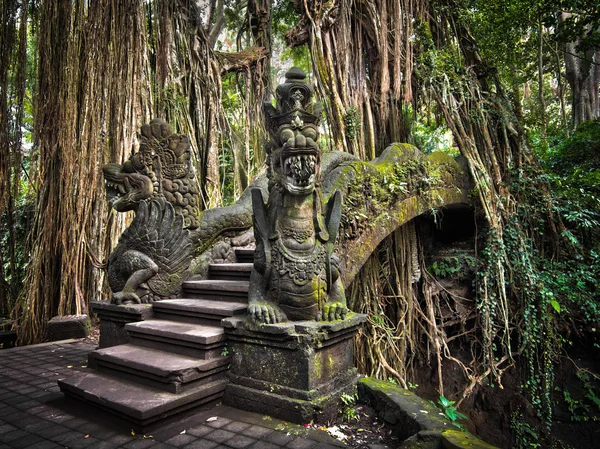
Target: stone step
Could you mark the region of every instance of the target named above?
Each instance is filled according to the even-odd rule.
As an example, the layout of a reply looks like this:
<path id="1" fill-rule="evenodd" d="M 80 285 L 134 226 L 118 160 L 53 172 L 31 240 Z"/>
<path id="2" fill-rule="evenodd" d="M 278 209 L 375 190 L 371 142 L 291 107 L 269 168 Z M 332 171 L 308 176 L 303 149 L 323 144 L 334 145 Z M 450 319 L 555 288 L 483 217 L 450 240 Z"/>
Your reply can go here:
<path id="1" fill-rule="evenodd" d="M 229 357 L 217 357 L 210 360 L 204 360 L 131 344 L 125 344 L 92 351 L 88 357 L 88 365 L 99 372 L 140 383 L 155 388 L 172 393 L 181 393 L 202 383 L 208 383 L 224 378 L 228 367 Z"/>
<path id="2" fill-rule="evenodd" d="M 177 321 L 153 319 L 139 322 L 126 324 L 125 328 L 133 344 L 206 360 L 211 358 L 220 356 L 226 341 L 223 328 L 218 325 L 212 326 L 186 323 Z"/>
<path id="3" fill-rule="evenodd" d="M 225 263 L 221 264 L 209 264 L 209 278 L 213 280 L 234 280 L 249 281 L 253 265 L 253 263 Z"/>
<path id="4" fill-rule="evenodd" d="M 235 250 L 236 258 L 239 263 L 253 263 L 254 261 L 254 257 L 255 249 L 253 248 L 236 248 Z"/>
<path id="5" fill-rule="evenodd" d="M 219 280 L 192 280 L 183 282 L 183 295 L 187 298 L 196 298 L 223 301 L 247 302 L 248 294 L 249 281 Z"/>
<path id="6" fill-rule="evenodd" d="M 152 423 L 192 408 L 215 401 L 221 398 L 228 381 L 224 379 L 217 380 L 201 385 L 197 385 L 179 394 L 170 393 L 123 379 L 96 372 L 87 371 L 77 373 L 70 377 L 58 381 L 61 391 L 68 397 L 87 402 L 131 422 L 142 429 Z"/>
<path id="7" fill-rule="evenodd" d="M 188 323 L 214 325 L 219 326 L 221 319 L 234 316 L 245 314 L 248 306 L 247 302 L 239 302 L 199 299 L 181 298 L 183 299 L 162 300 L 153 303 L 154 316 L 157 318 Z"/>

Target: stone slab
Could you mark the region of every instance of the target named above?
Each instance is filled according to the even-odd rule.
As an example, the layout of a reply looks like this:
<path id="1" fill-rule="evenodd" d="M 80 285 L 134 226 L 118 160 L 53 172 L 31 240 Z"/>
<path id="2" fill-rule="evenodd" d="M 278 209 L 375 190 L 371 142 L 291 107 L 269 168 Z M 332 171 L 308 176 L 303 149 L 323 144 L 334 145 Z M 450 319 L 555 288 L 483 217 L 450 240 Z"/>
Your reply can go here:
<path id="1" fill-rule="evenodd" d="M 140 322 L 127 324 L 125 327 L 128 332 L 134 332 L 151 336 L 158 336 L 178 341 L 194 343 L 201 345 L 209 345 L 220 342 L 225 340 L 224 330 L 221 326 L 198 325 L 167 320 L 147 320 Z"/>
<path id="2" fill-rule="evenodd" d="M 238 315 L 245 314 L 247 310 L 247 303 L 243 302 L 222 301 L 203 299 L 195 299 L 183 298 L 181 299 L 165 300 L 154 303 L 155 316 L 159 318 L 189 323 L 193 323 L 213 325 L 220 325 L 220 321 L 224 318 Z"/>
<path id="3" fill-rule="evenodd" d="M 248 295 L 249 281 L 229 280 L 191 280 L 183 283 L 183 296 L 204 299 L 210 299 L 222 301 L 242 301 L 247 302 Z"/>
<path id="4" fill-rule="evenodd" d="M 206 360 L 220 356 L 226 343 L 226 339 L 223 328 L 217 325 L 218 321 L 214 321 L 215 325 L 197 324 L 166 320 L 147 320 L 142 322 L 126 324 L 126 329 L 130 336 L 132 344 Z"/>
<path id="5" fill-rule="evenodd" d="M 236 248 L 235 251 L 237 261 L 241 263 L 252 263 L 254 259 L 255 249 L 253 248 Z"/>
<path id="6" fill-rule="evenodd" d="M 204 360 L 138 346 L 127 344 L 93 351 L 89 356 L 90 366 L 93 367 L 104 362 L 120 368 L 124 371 L 136 372 L 142 375 L 147 374 L 166 383 L 176 382 L 181 383 L 191 382 L 199 378 L 206 372 L 227 364 L 227 357 L 221 357 L 210 360 Z"/>
<path id="7" fill-rule="evenodd" d="M 179 394 L 173 394 L 135 383 L 92 372 L 80 372 L 70 377 L 58 381 L 61 391 L 69 397 L 87 402 L 110 412 L 139 426 L 143 427 L 159 420 L 183 411 L 215 400 L 222 396 L 227 380 L 220 380 L 203 385 Z"/>
<path id="8" fill-rule="evenodd" d="M 75 315 L 55 316 L 47 323 L 46 336 L 49 341 L 56 341 L 74 338 L 86 338 L 91 329 L 91 324 L 88 315 L 82 314 L 84 315 Z"/>
<path id="9" fill-rule="evenodd" d="M 182 286 L 187 290 L 202 291 L 235 292 L 248 292 L 249 281 L 218 280 L 196 280 L 194 281 L 185 281 Z"/>
<path id="10" fill-rule="evenodd" d="M 253 267 L 253 263 L 224 263 L 220 264 L 209 264 L 209 278 L 215 280 L 249 280 L 251 271 Z"/>

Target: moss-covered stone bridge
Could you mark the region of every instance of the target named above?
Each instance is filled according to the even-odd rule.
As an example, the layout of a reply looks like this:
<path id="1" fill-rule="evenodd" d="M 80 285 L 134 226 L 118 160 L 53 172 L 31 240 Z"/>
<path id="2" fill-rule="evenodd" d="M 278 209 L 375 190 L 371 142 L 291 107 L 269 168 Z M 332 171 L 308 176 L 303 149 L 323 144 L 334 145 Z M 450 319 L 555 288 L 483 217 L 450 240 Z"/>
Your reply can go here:
<path id="1" fill-rule="evenodd" d="M 337 189 L 343 193 L 343 202 L 341 230 L 337 251 L 340 257 L 344 286 L 348 286 L 360 269 L 382 240 L 405 223 L 422 214 L 439 208 L 469 203 L 470 180 L 466 166 L 445 153 L 434 153 L 426 155 L 414 146 L 407 144 L 392 144 L 379 157 L 369 162 L 355 161 L 341 165 L 330 172 L 324 180 L 322 187 L 325 200 Z"/>

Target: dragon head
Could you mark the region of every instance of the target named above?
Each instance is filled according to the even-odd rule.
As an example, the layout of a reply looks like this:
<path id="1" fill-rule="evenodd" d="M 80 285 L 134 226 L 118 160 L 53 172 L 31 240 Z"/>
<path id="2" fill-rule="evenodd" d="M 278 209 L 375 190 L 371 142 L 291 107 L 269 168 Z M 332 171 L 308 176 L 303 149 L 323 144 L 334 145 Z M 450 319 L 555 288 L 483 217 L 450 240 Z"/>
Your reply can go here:
<path id="1" fill-rule="evenodd" d="M 271 139 L 267 148 L 270 169 L 269 174 L 272 181 L 293 195 L 309 195 L 313 192 L 318 182 L 320 171 L 320 150 L 318 146 L 320 113 L 319 105 L 311 102 L 314 88 L 305 81 L 306 76 L 301 69 L 295 67 L 286 72 L 286 82 L 278 86 L 276 92 L 277 108 L 269 103 L 265 103 L 264 107 Z"/>
<path id="2" fill-rule="evenodd" d="M 154 190 L 153 182 L 148 175 L 136 172 L 129 160 L 128 161 L 124 164 L 111 163 L 104 166 L 103 170 L 105 181 L 107 199 L 112 207 L 119 212 L 124 212 L 137 209 L 139 202 L 152 197 Z"/>
<path id="3" fill-rule="evenodd" d="M 193 229 L 198 226 L 199 218 L 201 214 L 198 183 L 191 162 L 190 142 L 187 136 L 175 134 L 165 120 L 155 119 L 148 124 L 143 125 L 139 136 L 140 144 L 139 151 L 133 154 L 123 165 L 114 163 L 107 164 L 103 169 L 105 181 L 107 198 L 113 208 L 120 212 L 136 210 L 141 200 L 161 198 L 171 203 L 176 212 L 184 216 L 184 227 Z"/>

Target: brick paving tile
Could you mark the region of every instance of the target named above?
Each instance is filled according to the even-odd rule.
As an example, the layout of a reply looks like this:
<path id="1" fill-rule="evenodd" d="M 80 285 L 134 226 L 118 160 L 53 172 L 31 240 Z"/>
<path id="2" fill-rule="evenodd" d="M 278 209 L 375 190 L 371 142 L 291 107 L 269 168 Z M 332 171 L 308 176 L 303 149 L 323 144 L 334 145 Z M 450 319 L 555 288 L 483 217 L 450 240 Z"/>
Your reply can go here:
<path id="1" fill-rule="evenodd" d="M 16 409 L 14 412 L 4 418 L 6 422 L 10 423 L 14 425 L 19 422 L 23 420 L 29 416 L 29 414 L 23 411 Z"/>
<path id="2" fill-rule="evenodd" d="M 226 430 L 218 429 L 212 432 L 208 434 L 207 434 L 205 438 L 220 443 L 224 443 L 228 440 L 232 438 L 235 434 Z"/>
<path id="3" fill-rule="evenodd" d="M 24 397 L 21 395 L 17 395 L 6 399 L 3 399 L 3 402 L 13 406 L 20 403 L 24 401 Z"/>
<path id="4" fill-rule="evenodd" d="M 144 449 L 149 448 L 153 446 L 155 442 L 153 439 L 137 439 L 135 440 L 130 442 L 122 446 L 123 448 L 130 449 Z"/>
<path id="5" fill-rule="evenodd" d="M 47 441 L 37 435 L 29 434 L 24 437 L 10 442 L 10 445 L 15 449 L 22 449 L 29 448 L 33 445 L 39 443 Z"/>
<path id="6" fill-rule="evenodd" d="M 72 441 L 84 437 L 84 434 L 70 430 L 51 438 L 51 440 L 64 445 L 66 446 Z"/>
<path id="7" fill-rule="evenodd" d="M 46 404 L 41 404 L 38 402 L 39 405 L 35 407 L 33 407 L 27 410 L 28 413 L 34 415 L 38 415 L 36 414 L 41 413 L 48 409 Z M 39 417 L 36 417 L 37 420 L 39 420 Z"/>
<path id="8" fill-rule="evenodd" d="M 65 447 L 51 441 L 44 440 L 44 441 L 34 444 L 27 449 L 54 449 L 59 448 L 63 449 Z"/>
<path id="9" fill-rule="evenodd" d="M 168 444 L 164 442 L 155 442 L 155 443 L 152 447 L 151 445 L 151 449 L 176 449 L 176 447 Z"/>
<path id="10" fill-rule="evenodd" d="M 196 439 L 197 438 L 193 435 L 181 434 L 173 437 L 167 440 L 166 439 L 166 443 L 176 447 L 182 447 L 190 443 Z"/>
<path id="11" fill-rule="evenodd" d="M 17 429 L 17 428 L 9 424 L 3 424 L 1 425 L 0 426 L 0 435 L 4 434 Z"/>
<path id="12" fill-rule="evenodd" d="M 206 422 L 206 426 L 207 425 L 214 428 L 219 428 L 223 427 L 232 422 L 229 418 L 218 417 L 217 420 Z"/>
<path id="13" fill-rule="evenodd" d="M 217 447 L 218 443 L 213 441 L 207 440 L 198 440 L 184 447 L 184 449 L 213 449 Z"/>
<path id="14" fill-rule="evenodd" d="M 0 401 L 6 401 L 6 400 L 14 397 L 19 396 L 17 392 L 16 394 L 14 391 L 8 391 L 1 394 L 0 395 Z"/>
<path id="15" fill-rule="evenodd" d="M 250 447 L 250 449 L 276 449 L 280 448 L 280 446 L 269 443 L 262 441 L 257 441 L 255 444 Z"/>
<path id="16" fill-rule="evenodd" d="M 98 441 L 96 445 L 92 448 L 95 449 L 115 449 L 119 447 L 119 445 L 112 443 L 108 441 Z"/>
<path id="17" fill-rule="evenodd" d="M 82 432 L 87 433 L 85 434 L 96 435 L 102 433 L 103 436 L 108 434 L 109 432 L 112 434 L 113 432 L 107 431 L 106 427 L 97 423 L 90 422 L 86 422 L 80 426 L 79 429 Z"/>
<path id="18" fill-rule="evenodd" d="M 241 422 L 237 422 L 235 421 L 223 427 L 224 430 L 227 430 L 236 433 L 240 433 L 252 425 L 247 423 Z"/>
<path id="19" fill-rule="evenodd" d="M 47 427 L 38 431 L 37 434 L 43 437 L 51 439 L 52 438 L 56 436 L 64 433 L 69 432 L 69 429 L 63 426 L 52 423 L 53 424 L 51 427 Z"/>
<path id="20" fill-rule="evenodd" d="M 260 439 L 273 432 L 273 430 L 260 426 L 253 426 L 243 431 L 242 434 L 251 437 L 255 438 Z"/>
<path id="21" fill-rule="evenodd" d="M 40 402 L 36 400 L 29 398 L 28 399 L 30 400 L 27 400 L 19 404 L 16 404 L 16 407 L 24 411 L 30 412 L 29 411 L 29 410 L 39 406 Z"/>
<path id="22" fill-rule="evenodd" d="M 48 391 L 44 390 L 38 390 L 37 392 L 33 393 L 32 393 L 28 396 L 33 399 L 38 399 L 42 398 L 47 399 L 44 397 L 48 395 Z"/>
<path id="23" fill-rule="evenodd" d="M 19 428 L 24 429 L 27 427 L 40 422 L 39 418 L 38 418 L 34 416 L 27 416 L 17 422 L 15 422 L 15 426 Z"/>
<path id="24" fill-rule="evenodd" d="M 25 437 L 28 433 L 22 430 L 14 430 L 4 434 L 0 435 L 0 442 L 5 443 L 9 443 L 17 439 Z"/>
<path id="25" fill-rule="evenodd" d="M 128 434 L 115 434 L 108 437 L 105 437 L 105 440 L 109 441 L 116 444 L 120 446 L 132 441 L 135 438 Z"/>
<path id="26" fill-rule="evenodd" d="M 82 432 L 84 432 L 84 430 L 80 428 L 87 423 L 87 420 L 86 420 L 82 418 L 74 418 L 67 421 L 63 422 L 63 425 L 71 429 L 76 429 Z"/>
<path id="27" fill-rule="evenodd" d="M 52 411 L 48 417 L 47 415 L 47 419 L 56 423 L 60 423 L 62 424 L 67 422 L 77 417 L 68 413 L 55 410 L 53 412 Z"/>
<path id="28" fill-rule="evenodd" d="M 40 431 L 47 429 L 51 427 L 55 426 L 55 424 L 48 421 L 44 420 L 37 419 L 34 423 L 27 425 L 23 427 L 23 430 L 34 433 L 39 434 Z"/>
<path id="29" fill-rule="evenodd" d="M 26 395 L 33 392 L 37 391 L 37 388 L 32 386 L 23 386 L 23 387 L 15 389 L 16 392 L 22 395 Z"/>
<path id="30" fill-rule="evenodd" d="M 187 433 L 193 435 L 197 437 L 203 437 L 209 433 L 213 432 L 214 428 L 203 425 L 201 425 L 187 430 Z"/>
<path id="31" fill-rule="evenodd" d="M 73 440 L 68 443 L 68 449 L 76 449 L 93 448 L 95 449 L 100 441 L 96 438 L 92 437 L 85 438 L 85 435 L 84 437 Z"/>
<path id="32" fill-rule="evenodd" d="M 326 443 L 319 443 L 318 445 L 313 448 L 316 449 L 336 449 L 340 447 L 341 446 L 337 446 Z"/>
<path id="33" fill-rule="evenodd" d="M 237 449 L 243 449 L 247 448 L 257 442 L 257 440 L 252 438 L 247 437 L 242 435 L 237 435 L 232 438 L 226 442 L 226 445 L 232 448 Z"/>
<path id="34" fill-rule="evenodd" d="M 312 449 L 317 443 L 316 441 L 299 438 L 296 438 L 285 445 L 285 449 Z"/>
<path id="35" fill-rule="evenodd" d="M 276 445 L 283 446 L 293 440 L 295 437 L 292 435 L 284 433 L 285 432 L 276 431 L 264 437 L 264 441 L 265 441 L 276 444 Z"/>

